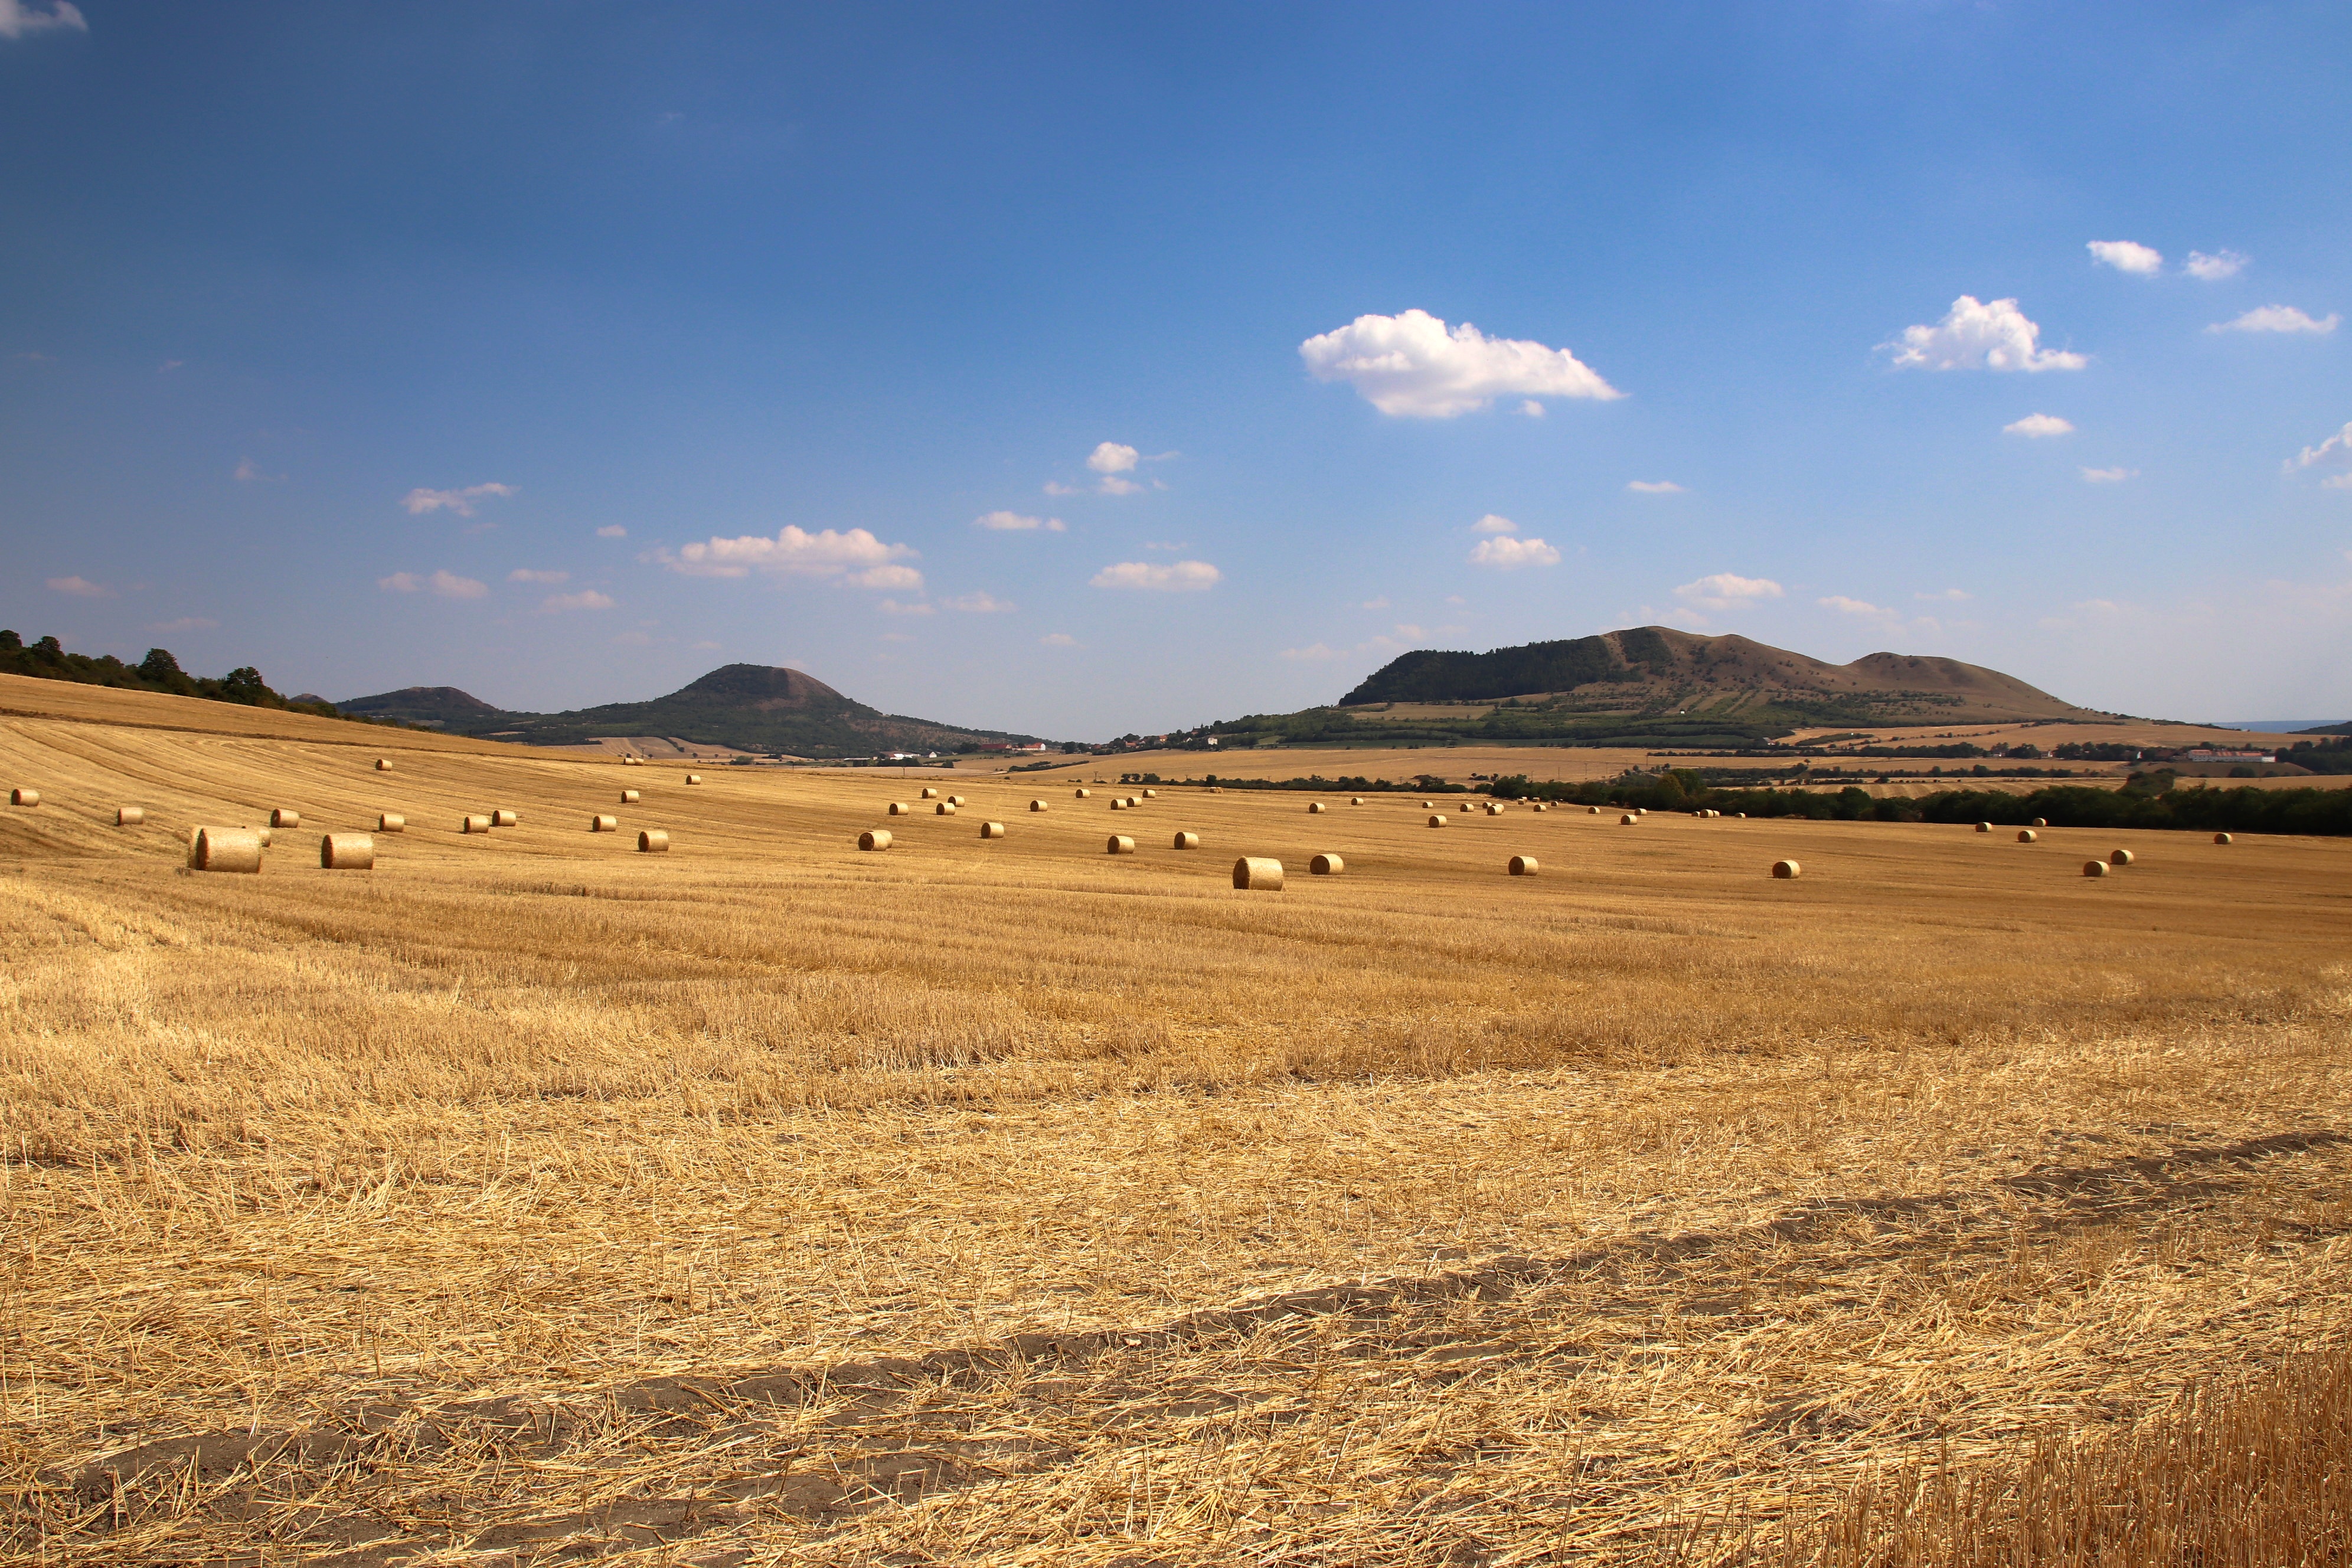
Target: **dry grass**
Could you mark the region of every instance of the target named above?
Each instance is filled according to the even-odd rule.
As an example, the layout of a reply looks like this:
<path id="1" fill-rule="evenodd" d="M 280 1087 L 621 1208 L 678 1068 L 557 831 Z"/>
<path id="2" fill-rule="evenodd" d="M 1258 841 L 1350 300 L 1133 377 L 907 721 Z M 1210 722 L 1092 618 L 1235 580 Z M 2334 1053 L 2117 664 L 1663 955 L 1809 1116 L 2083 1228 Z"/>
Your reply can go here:
<path id="1" fill-rule="evenodd" d="M 1401 799 L 1309 819 L 1294 800 L 1165 791 L 1151 807 L 1205 849 L 1103 856 L 1108 802 L 1067 800 L 988 844 L 954 819 L 908 818 L 888 855 L 858 855 L 895 783 L 729 768 L 693 789 L 648 768 L 623 828 L 669 827 L 666 857 L 579 826 L 614 798 L 614 771 L 528 754 L 407 752 L 383 776 L 370 750 L 25 720 L 0 721 L 0 781 L 43 788 L 44 808 L 0 817 L 0 1553 L 60 1563 L 533 1560 L 593 1549 L 667 1561 L 1131 1563 L 1667 1561 L 1852 1517 L 1864 1541 L 1899 1478 L 1951 1476 L 1957 1500 L 2008 1496 L 2020 1451 L 2071 1454 L 2343 1341 L 2352 1312 L 2349 844 L 2049 830 L 2031 847 L 1962 828 L 1511 814 L 1429 833 Z M 406 814 L 372 873 L 332 873 L 282 847 L 257 879 L 180 872 L 187 823 L 260 821 L 273 805 L 334 832 Z M 1349 872 L 1255 895 L 1229 888 L 1233 857 L 1307 858 L 1344 854 Z M 964 779 L 974 812 L 1001 819 L 1037 786 Z M 460 837 L 461 812 L 493 797 L 520 810 L 520 826 Z M 2088 883 L 2079 863 L 2123 846 L 2137 863 Z M 1540 855 L 1547 876 L 1506 878 L 1511 853 Z"/>

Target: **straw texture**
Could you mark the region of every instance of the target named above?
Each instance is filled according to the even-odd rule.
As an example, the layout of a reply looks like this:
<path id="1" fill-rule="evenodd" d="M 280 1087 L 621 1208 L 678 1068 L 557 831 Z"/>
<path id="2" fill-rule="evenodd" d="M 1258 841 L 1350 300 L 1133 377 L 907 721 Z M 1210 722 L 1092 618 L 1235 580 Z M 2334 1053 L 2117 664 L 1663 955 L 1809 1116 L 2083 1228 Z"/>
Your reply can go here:
<path id="1" fill-rule="evenodd" d="M 616 816 L 606 815 L 596 815 L 592 816 L 590 829 L 591 833 L 606 833 L 618 831 L 618 821 Z"/>
<path id="2" fill-rule="evenodd" d="M 656 853 L 667 852 L 670 847 L 670 836 L 666 830 L 649 829 L 641 831 L 638 837 L 638 852 L 643 853 Z"/>
<path id="3" fill-rule="evenodd" d="M 1136 853 L 1136 842 L 1131 837 L 1115 835 L 1108 837 L 1105 852 L 1109 855 L 1130 855 Z"/>
<path id="4" fill-rule="evenodd" d="M 1003 823 L 995 821 L 987 821 L 981 825 L 979 837 L 983 839 L 1001 839 L 1006 837 L 1006 828 Z"/>
<path id="5" fill-rule="evenodd" d="M 272 829 L 292 829 L 300 826 L 300 813 L 295 810 L 281 808 L 271 810 L 269 825 Z"/>
<path id="6" fill-rule="evenodd" d="M 1172 847 L 1178 850 L 1188 850 L 1196 849 L 1201 847 L 1202 840 L 1199 833 L 1189 831 L 1180 831 L 1173 836 Z"/>
<path id="7" fill-rule="evenodd" d="M 893 842 L 893 836 L 889 831 L 882 829 L 871 829 L 861 833 L 857 841 L 857 847 L 862 851 L 879 851 L 888 849 Z"/>
<path id="8" fill-rule="evenodd" d="M 375 829 L 378 833 L 395 834 L 405 832 L 405 816 L 400 814 L 383 813 L 379 815 Z"/>
<path id="9" fill-rule="evenodd" d="M 1284 880 L 1284 868 L 1281 860 L 1266 858 L 1245 857 L 1236 860 L 1233 871 L 1233 885 L 1237 890 L 1282 890 Z"/>
<path id="10" fill-rule="evenodd" d="M 1343 858 L 1336 854 L 1320 853 L 1314 856 L 1310 861 L 1310 874 L 1320 876 L 1332 876 L 1343 874 L 1346 868 Z"/>
<path id="11" fill-rule="evenodd" d="M 115 822 L 117 826 L 136 826 L 144 822 L 144 808 L 131 805 L 117 807 Z"/>
<path id="12" fill-rule="evenodd" d="M 362 833 L 322 835 L 320 847 L 320 862 L 321 868 L 332 870 L 354 869 L 362 870 L 373 869 L 375 860 L 375 850 L 373 837 Z"/>
<path id="13" fill-rule="evenodd" d="M 262 867 L 264 843 L 259 833 L 254 829 L 204 827 L 197 828 L 187 864 L 195 870 L 239 873 L 258 873 Z"/>

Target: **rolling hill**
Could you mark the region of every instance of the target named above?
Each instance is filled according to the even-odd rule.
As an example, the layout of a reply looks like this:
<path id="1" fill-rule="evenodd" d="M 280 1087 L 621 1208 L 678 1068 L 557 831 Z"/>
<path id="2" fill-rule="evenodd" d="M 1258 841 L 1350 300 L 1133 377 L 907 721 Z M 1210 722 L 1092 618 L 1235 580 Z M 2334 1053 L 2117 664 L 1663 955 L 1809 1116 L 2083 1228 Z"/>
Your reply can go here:
<path id="1" fill-rule="evenodd" d="M 337 702 L 340 712 L 425 724 L 446 731 L 540 745 L 581 744 L 604 737 L 655 735 L 749 751 L 816 757 L 867 755 L 885 751 L 946 751 L 971 742 L 1029 741 L 1034 738 L 975 730 L 880 711 L 853 700 L 803 672 L 783 668 L 731 663 L 662 698 L 549 714 L 502 710 L 452 687 L 417 687 Z"/>

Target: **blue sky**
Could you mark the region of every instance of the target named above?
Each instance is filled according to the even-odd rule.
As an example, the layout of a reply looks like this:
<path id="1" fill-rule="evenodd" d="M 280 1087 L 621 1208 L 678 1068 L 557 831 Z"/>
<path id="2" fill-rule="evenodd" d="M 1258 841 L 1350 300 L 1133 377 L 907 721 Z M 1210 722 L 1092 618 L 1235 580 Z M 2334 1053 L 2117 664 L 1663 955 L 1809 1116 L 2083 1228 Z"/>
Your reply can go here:
<path id="1" fill-rule="evenodd" d="M 789 662 L 888 710 L 1092 738 L 1328 700 L 1405 647 L 1486 647 L 1661 620 L 1845 659 L 1881 648 L 1970 658 L 2099 708 L 2186 718 L 2352 712 L 2352 10 L 2341 5 L 1033 5 L 0 4 L 0 625 L 131 658 L 159 642 L 204 672 L 252 662 L 278 687 L 341 698 L 410 684 L 456 684 L 504 706 L 547 709 L 657 695 L 724 661 Z"/>

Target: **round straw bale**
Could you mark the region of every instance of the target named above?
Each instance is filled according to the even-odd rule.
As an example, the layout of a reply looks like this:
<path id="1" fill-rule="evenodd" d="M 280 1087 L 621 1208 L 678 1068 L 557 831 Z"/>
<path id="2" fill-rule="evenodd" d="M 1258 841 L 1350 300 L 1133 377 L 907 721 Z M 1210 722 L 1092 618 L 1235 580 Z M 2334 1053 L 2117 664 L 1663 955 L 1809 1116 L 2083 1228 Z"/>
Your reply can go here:
<path id="1" fill-rule="evenodd" d="M 1600 815 L 1600 808 L 1596 805 L 1590 805 L 1588 808 L 1588 815 Z"/>
<path id="2" fill-rule="evenodd" d="M 665 830 L 650 829 L 641 831 L 638 837 L 638 852 L 643 853 L 667 852 L 670 847 L 669 834 Z"/>
<path id="3" fill-rule="evenodd" d="M 690 785 L 699 785 L 703 781 L 699 774 L 689 773 L 685 775 L 684 784 Z"/>
<path id="4" fill-rule="evenodd" d="M 19 787 L 11 790 L 11 804 L 16 806 L 35 807 L 40 804 L 41 797 L 37 790 Z"/>
<path id="5" fill-rule="evenodd" d="M 1976 825 L 1975 831 L 1979 834 L 1990 834 L 1992 830 L 1992 825 L 1988 821 L 1980 821 Z"/>
<path id="6" fill-rule="evenodd" d="M 929 800 L 939 798 L 940 793 L 936 787 L 925 786 L 921 791 L 919 799 Z"/>
<path id="7" fill-rule="evenodd" d="M 948 804 L 957 806 L 966 804 L 966 798 L 960 795 L 951 795 L 947 797 Z"/>
<path id="8" fill-rule="evenodd" d="M 1325 853 L 1314 856 L 1310 861 L 1310 874 L 1321 876 L 1344 874 L 1345 869 L 1344 858 L 1335 854 Z"/>
<path id="9" fill-rule="evenodd" d="M 1501 803 L 1489 803 L 1486 807 L 1486 814 L 1490 816 L 1500 816 L 1505 814 L 1506 808 Z"/>
<path id="10" fill-rule="evenodd" d="M 467 834 L 488 834 L 491 827 L 490 818 L 486 816 L 467 815 L 463 819 L 461 832 Z"/>
<path id="11" fill-rule="evenodd" d="M 869 829 L 860 834 L 856 847 L 862 851 L 876 851 L 886 850 L 891 847 L 893 837 L 889 831 L 882 829 Z"/>
<path id="12" fill-rule="evenodd" d="M 641 800 L 641 791 L 632 788 L 627 788 L 620 791 L 620 803 L 625 804 L 638 804 Z"/>
<path id="13" fill-rule="evenodd" d="M 1324 814 L 1327 809 L 1325 804 L 1319 801 L 1309 803 L 1307 809 L 1309 815 L 1318 815 Z"/>
<path id="14" fill-rule="evenodd" d="M 1424 810 L 1431 809 L 1433 804 L 1432 801 L 1424 800 L 1420 803 L 1420 807 Z"/>
<path id="15" fill-rule="evenodd" d="M 380 772 L 388 772 L 393 771 L 394 765 L 391 760 L 386 758 L 377 758 L 374 763 L 374 770 Z"/>
<path id="16" fill-rule="evenodd" d="M 979 837 L 983 839 L 1002 839 L 1007 835 L 1003 823 L 991 821 L 982 823 Z"/>
<path id="17" fill-rule="evenodd" d="M 144 816 L 143 807 L 127 805 L 118 807 L 116 815 L 116 826 L 136 826 L 143 823 Z"/>
<path id="18" fill-rule="evenodd" d="M 592 816 L 590 829 L 591 833 L 606 833 L 618 831 L 617 816 L 607 815 L 595 815 Z"/>
<path id="19" fill-rule="evenodd" d="M 2131 850 L 2119 848 L 2112 852 L 2108 858 L 2111 864 L 2117 867 L 2126 867 L 2134 863 L 2134 855 Z"/>
<path id="20" fill-rule="evenodd" d="M 1540 865 L 1536 858 L 1526 856 L 1513 856 L 1507 863 L 1508 874 L 1515 877 L 1537 875 Z"/>
<path id="21" fill-rule="evenodd" d="M 1074 790 L 1074 798 L 1083 799 L 1090 797 L 1090 789 L 1080 787 Z"/>
<path id="22" fill-rule="evenodd" d="M 375 830 L 380 833 L 396 834 L 404 832 L 405 823 L 403 814 L 380 814 Z"/>
<path id="23" fill-rule="evenodd" d="M 1178 850 L 1185 850 L 1195 849 L 1201 847 L 1201 837 L 1197 832 L 1181 831 L 1174 835 L 1172 847 Z"/>
<path id="24" fill-rule="evenodd" d="M 1029 804 L 1028 810 L 1034 813 L 1044 812 L 1049 809 L 1048 803 L 1043 799 L 1033 799 Z"/>
<path id="25" fill-rule="evenodd" d="M 2042 828 L 2048 826 L 2046 819 L 2040 817 L 2035 817 L 2029 826 L 2034 828 Z"/>
<path id="26" fill-rule="evenodd" d="M 511 827 L 519 825 L 519 816 L 515 811 L 504 809 L 494 809 L 490 814 L 492 826 L 497 827 Z"/>
<path id="27" fill-rule="evenodd" d="M 1737 819 L 1743 820 L 1747 819 L 1747 814 L 1743 813 L 1736 814 Z"/>
<path id="28" fill-rule="evenodd" d="M 1127 808 L 1127 804 L 1124 798 L 1114 798 L 1110 803 L 1109 808 L 1113 811 L 1119 811 Z"/>
<path id="29" fill-rule="evenodd" d="M 331 833 L 321 837 L 320 850 L 320 865 L 324 869 L 373 869 L 376 858 L 373 837 L 362 833 Z"/>
<path id="30" fill-rule="evenodd" d="M 1246 890 L 1282 890 L 1284 879 L 1284 868 L 1279 860 L 1262 858 L 1244 858 L 1234 863 L 1233 884 L 1235 889 Z"/>
<path id="31" fill-rule="evenodd" d="M 900 802 L 888 803 L 886 815 L 895 816 L 911 815 L 913 809 L 911 804 Z"/>
<path id="32" fill-rule="evenodd" d="M 956 805 L 949 801 L 942 800 L 934 805 L 935 815 L 943 816 L 955 815 L 957 811 Z"/>
<path id="33" fill-rule="evenodd" d="M 2108 862 L 2098 859 L 2091 859 L 2084 864 L 2082 874 L 2086 878 L 2097 878 L 2105 877 L 2109 872 Z"/>
<path id="34" fill-rule="evenodd" d="M 2023 844 L 2031 844 L 2038 841 L 2038 835 L 2033 829 L 2028 828 L 2020 830 L 2017 836 L 2017 842 Z"/>
<path id="35" fill-rule="evenodd" d="M 1156 790 L 1150 789 L 1147 789 L 1142 792 L 1145 798 L 1157 798 L 1157 794 Z"/>
<path id="36" fill-rule="evenodd" d="M 253 830 L 257 834 L 260 843 L 265 849 L 270 847 L 272 844 L 272 829 L 265 827 Z"/>
<path id="37" fill-rule="evenodd" d="M 1625 826 L 1636 825 L 1638 819 L 1636 816 L 1632 814 L 1621 815 L 1620 824 Z"/>
<path id="38" fill-rule="evenodd" d="M 1433 813 L 1426 818 L 1426 826 L 1431 828 L 1441 828 L 1447 825 L 1447 816 L 1441 813 Z"/>
<path id="39" fill-rule="evenodd" d="M 196 829 L 188 861 L 192 868 L 207 871 L 259 873 L 262 868 L 263 839 L 257 829 L 202 827 Z"/>
<path id="40" fill-rule="evenodd" d="M 1361 806 L 1364 803 L 1363 797 L 1359 796 L 1357 797 L 1351 797 L 1350 804 L 1353 806 Z"/>
<path id="41" fill-rule="evenodd" d="M 271 810 L 269 826 L 274 829 L 290 829 L 299 828 L 300 825 L 300 814 L 294 810 L 281 808 Z"/>
<path id="42" fill-rule="evenodd" d="M 2226 846 L 2233 843 L 2232 836 L 2225 831 L 2214 834 L 2213 844 Z"/>
<path id="43" fill-rule="evenodd" d="M 1107 838 L 1106 853 L 1109 855 L 1130 855 L 1136 853 L 1136 842 L 1131 837 L 1114 835 Z"/>
<path id="44" fill-rule="evenodd" d="M 1794 879 L 1800 876 L 1801 868 L 1799 863 L 1793 860 L 1784 859 L 1774 862 L 1771 868 L 1771 876 L 1777 879 Z"/>

